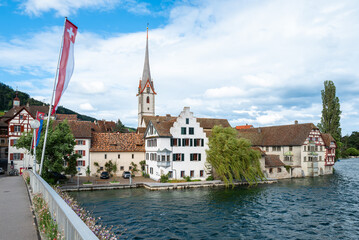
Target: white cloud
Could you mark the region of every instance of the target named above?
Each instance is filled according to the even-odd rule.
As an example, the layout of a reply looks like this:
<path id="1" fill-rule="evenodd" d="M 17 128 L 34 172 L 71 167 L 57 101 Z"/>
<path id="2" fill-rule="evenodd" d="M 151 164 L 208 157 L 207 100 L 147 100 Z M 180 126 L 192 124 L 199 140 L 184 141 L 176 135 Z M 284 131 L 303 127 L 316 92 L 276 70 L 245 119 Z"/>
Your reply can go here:
<path id="1" fill-rule="evenodd" d="M 80 104 L 80 109 L 86 111 L 92 111 L 96 109 L 89 103 L 82 103 L 84 104 Z"/>
<path id="2" fill-rule="evenodd" d="M 198 1 L 195 5 L 187 6 L 183 4 L 175 7 L 171 10 L 169 24 L 157 29 L 150 29 L 149 42 L 151 72 L 157 93 L 156 100 L 156 114 L 167 114 L 178 115 L 184 106 L 190 106 L 195 116 L 218 117 L 227 118 L 233 123 L 240 124 L 251 123 L 258 125 L 291 124 L 294 120 L 317 123 L 320 119 L 321 109 L 321 99 L 320 94 L 324 80 L 334 80 L 343 108 L 343 132 L 355 130 L 353 115 L 355 109 L 346 106 L 346 102 L 359 102 L 359 97 L 355 90 L 359 90 L 358 69 L 359 56 L 356 52 L 359 35 L 359 31 L 352 31 L 359 28 L 358 2 L 354 1 L 347 1 L 340 4 L 336 1 L 287 1 L 275 0 L 264 2 L 229 1 Z M 80 31 L 75 46 L 75 71 L 69 87 L 60 104 L 78 111 L 82 109 L 75 103 L 82 102 L 90 103 L 97 111 L 93 111 L 94 117 L 116 120 L 120 118 L 126 125 L 137 126 L 137 91 L 138 81 L 142 74 L 145 43 L 145 32 L 113 35 L 109 37 L 104 37 L 94 33 Z M 52 81 L 50 77 L 54 73 L 61 34 L 60 28 L 54 28 L 44 32 L 37 33 L 27 39 L 14 39 L 9 42 L 0 42 L 0 68 L 9 72 L 30 73 L 50 85 Z M 62 3 L 68 6 L 68 1 L 63 2 L 57 1 L 46 2 L 32 0 L 25 3 L 28 13 L 36 14 L 53 9 L 58 12 Z M 78 1 L 76 9 L 104 4 L 108 1 Z M 52 90 L 45 90 L 50 94 Z"/>

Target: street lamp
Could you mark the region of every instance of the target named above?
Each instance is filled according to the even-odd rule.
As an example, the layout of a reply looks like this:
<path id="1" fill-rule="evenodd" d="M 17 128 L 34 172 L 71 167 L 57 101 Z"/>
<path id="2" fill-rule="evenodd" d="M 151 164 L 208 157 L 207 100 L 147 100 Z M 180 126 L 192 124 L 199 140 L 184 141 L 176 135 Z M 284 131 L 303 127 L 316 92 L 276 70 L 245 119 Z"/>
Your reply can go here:
<path id="1" fill-rule="evenodd" d="M 33 171 L 34 172 L 36 172 L 36 140 L 37 140 L 35 136 L 36 134 L 36 128 L 37 130 L 40 126 L 40 122 L 39 121 L 35 119 L 30 122 L 30 125 L 33 130 L 33 138 L 34 154 Z"/>

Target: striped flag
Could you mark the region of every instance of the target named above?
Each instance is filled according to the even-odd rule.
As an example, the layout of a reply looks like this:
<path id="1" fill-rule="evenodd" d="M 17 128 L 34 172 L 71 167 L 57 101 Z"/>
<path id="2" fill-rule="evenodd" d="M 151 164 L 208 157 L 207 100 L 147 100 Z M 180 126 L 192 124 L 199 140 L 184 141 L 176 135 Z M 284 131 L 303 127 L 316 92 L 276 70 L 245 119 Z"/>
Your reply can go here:
<path id="1" fill-rule="evenodd" d="M 68 85 L 73 72 L 74 66 L 74 45 L 77 32 L 77 27 L 72 23 L 66 19 L 65 24 L 63 39 L 63 46 L 62 50 L 60 63 L 59 68 L 58 78 L 55 95 L 55 100 L 51 115 L 55 113 L 57 109 L 60 100 Z"/>

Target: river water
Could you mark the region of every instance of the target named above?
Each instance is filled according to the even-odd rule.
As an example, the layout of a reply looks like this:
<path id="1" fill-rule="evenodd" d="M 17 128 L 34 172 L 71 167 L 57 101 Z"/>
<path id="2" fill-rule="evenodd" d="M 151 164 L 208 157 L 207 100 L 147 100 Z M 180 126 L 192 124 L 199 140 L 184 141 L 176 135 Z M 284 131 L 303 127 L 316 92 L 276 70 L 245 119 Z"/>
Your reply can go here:
<path id="1" fill-rule="evenodd" d="M 216 188 L 210 188 L 164 191 L 149 191 L 142 188 L 136 189 L 114 190 L 71 193 L 83 206 L 97 217 L 101 217 L 103 224 L 118 226 L 117 234 L 121 234 L 121 238 L 128 239 L 359 239 L 359 159 L 352 159 L 338 161 L 335 166 L 335 171 L 333 175 L 310 178 L 283 180 L 275 184 L 262 185 L 250 188 L 240 187 L 232 189 Z"/>

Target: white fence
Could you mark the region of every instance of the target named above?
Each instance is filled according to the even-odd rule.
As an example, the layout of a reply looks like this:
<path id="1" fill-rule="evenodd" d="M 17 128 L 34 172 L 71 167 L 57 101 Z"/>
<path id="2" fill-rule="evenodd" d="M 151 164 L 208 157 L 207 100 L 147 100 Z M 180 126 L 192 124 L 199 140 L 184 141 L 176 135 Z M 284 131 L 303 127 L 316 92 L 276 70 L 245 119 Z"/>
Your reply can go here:
<path id="1" fill-rule="evenodd" d="M 37 174 L 31 171 L 28 171 L 30 175 L 30 184 L 33 190 L 33 193 L 42 193 L 43 198 L 47 203 L 52 216 L 56 221 L 59 227 L 60 232 L 62 229 L 64 232 L 65 239 L 74 240 L 94 240 L 98 239 L 96 236 L 88 227 L 77 215 L 67 204 L 56 192 L 48 183 Z"/>

